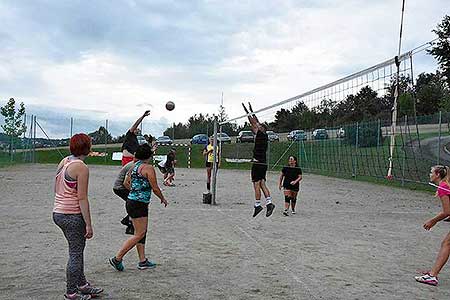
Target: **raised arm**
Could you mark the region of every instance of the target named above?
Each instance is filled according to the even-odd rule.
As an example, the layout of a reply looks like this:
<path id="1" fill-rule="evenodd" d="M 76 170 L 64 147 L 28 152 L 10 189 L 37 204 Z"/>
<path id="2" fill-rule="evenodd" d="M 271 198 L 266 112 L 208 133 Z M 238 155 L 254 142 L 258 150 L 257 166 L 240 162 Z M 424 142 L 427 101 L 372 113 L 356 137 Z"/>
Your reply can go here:
<path id="1" fill-rule="evenodd" d="M 129 130 L 130 132 L 134 132 L 138 127 L 144 118 L 150 114 L 150 110 L 146 110 L 148 111 L 145 111 L 143 115 L 139 118 L 136 121 Z"/>

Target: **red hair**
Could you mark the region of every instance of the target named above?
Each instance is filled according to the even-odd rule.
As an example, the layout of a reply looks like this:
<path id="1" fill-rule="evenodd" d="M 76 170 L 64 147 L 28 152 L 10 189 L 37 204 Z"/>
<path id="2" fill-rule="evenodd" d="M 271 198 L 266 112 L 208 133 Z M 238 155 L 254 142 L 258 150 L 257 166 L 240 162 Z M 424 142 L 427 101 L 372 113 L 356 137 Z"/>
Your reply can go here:
<path id="1" fill-rule="evenodd" d="M 91 142 L 91 137 L 83 133 L 79 133 L 81 134 L 75 134 L 70 140 L 70 150 L 71 154 L 75 156 L 88 155 L 90 152 L 92 143 Z"/>

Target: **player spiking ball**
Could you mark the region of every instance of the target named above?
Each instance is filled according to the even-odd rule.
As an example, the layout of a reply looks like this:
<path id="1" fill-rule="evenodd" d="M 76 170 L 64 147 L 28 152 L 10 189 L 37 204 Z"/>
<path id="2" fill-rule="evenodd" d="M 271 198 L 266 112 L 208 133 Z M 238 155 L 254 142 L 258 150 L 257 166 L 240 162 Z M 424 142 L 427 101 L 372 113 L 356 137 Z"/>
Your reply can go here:
<path id="1" fill-rule="evenodd" d="M 261 205 L 261 190 L 266 199 L 266 217 L 271 216 L 275 207 L 272 201 L 268 187 L 266 185 L 267 159 L 268 140 L 267 127 L 265 124 L 260 123 L 253 111 L 251 104 L 248 102 L 248 110 L 243 102 L 242 105 L 248 116 L 249 123 L 251 124 L 252 130 L 255 135 L 255 143 L 253 153 L 251 176 L 255 194 L 255 204 L 253 217 L 255 217 L 264 209 Z"/>

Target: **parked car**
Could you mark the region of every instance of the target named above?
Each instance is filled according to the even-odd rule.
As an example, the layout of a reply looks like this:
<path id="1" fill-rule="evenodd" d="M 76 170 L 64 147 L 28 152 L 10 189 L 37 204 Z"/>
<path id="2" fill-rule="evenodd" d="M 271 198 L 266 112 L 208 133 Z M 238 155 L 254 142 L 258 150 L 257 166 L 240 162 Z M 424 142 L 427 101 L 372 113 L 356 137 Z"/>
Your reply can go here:
<path id="1" fill-rule="evenodd" d="M 312 138 L 317 140 L 322 139 L 328 139 L 328 134 L 326 130 L 324 129 L 315 129 L 312 134 Z"/>
<path id="2" fill-rule="evenodd" d="M 218 141 L 222 143 L 231 143 L 231 138 L 227 135 L 229 134 L 223 133 L 218 133 L 217 136 Z M 213 137 L 215 136 L 210 136 Z"/>
<path id="3" fill-rule="evenodd" d="M 236 143 L 243 143 L 247 142 L 252 143 L 254 142 L 255 136 L 252 131 L 240 131 L 236 139 Z"/>
<path id="4" fill-rule="evenodd" d="M 279 142 L 279 138 L 278 134 L 274 133 L 276 132 L 271 131 L 267 131 L 268 138 L 270 142 L 275 142 L 275 141 Z"/>
<path id="5" fill-rule="evenodd" d="M 148 143 L 146 139 L 145 140 L 144 136 L 140 135 L 137 135 L 137 139 L 140 146 L 141 145 Z"/>
<path id="6" fill-rule="evenodd" d="M 173 142 L 171 138 L 167 136 L 161 136 L 156 139 L 156 144 L 159 145 L 171 145 Z"/>
<path id="7" fill-rule="evenodd" d="M 293 130 L 288 134 L 287 139 L 290 141 L 303 141 L 307 140 L 307 136 L 304 130 Z"/>
<path id="8" fill-rule="evenodd" d="M 190 141 L 191 144 L 208 144 L 208 136 L 205 134 L 197 134 L 192 137 Z"/>
<path id="9" fill-rule="evenodd" d="M 344 138 L 345 136 L 345 130 L 342 128 L 340 128 L 338 129 L 336 134 L 337 138 Z"/>

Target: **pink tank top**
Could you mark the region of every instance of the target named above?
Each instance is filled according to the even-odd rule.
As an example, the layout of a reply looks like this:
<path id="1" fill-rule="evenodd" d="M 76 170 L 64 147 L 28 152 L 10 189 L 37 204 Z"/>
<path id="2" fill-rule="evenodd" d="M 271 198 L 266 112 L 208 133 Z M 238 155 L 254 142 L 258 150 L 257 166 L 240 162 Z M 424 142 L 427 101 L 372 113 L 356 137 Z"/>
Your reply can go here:
<path id="1" fill-rule="evenodd" d="M 53 212 L 67 214 L 77 214 L 81 213 L 78 197 L 77 190 L 77 181 L 68 180 L 66 177 L 66 171 L 69 165 L 75 163 L 80 162 L 84 164 L 81 160 L 74 160 L 70 161 L 67 157 L 63 163 L 63 165 L 57 173 L 55 181 L 55 199 Z"/>

